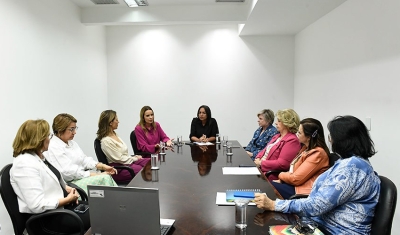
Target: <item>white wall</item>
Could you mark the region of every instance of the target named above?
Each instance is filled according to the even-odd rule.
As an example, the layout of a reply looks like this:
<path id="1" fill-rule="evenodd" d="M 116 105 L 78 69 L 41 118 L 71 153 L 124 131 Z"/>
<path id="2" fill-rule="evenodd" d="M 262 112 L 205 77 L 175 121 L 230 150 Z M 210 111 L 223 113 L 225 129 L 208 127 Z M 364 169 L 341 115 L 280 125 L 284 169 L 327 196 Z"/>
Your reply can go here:
<path id="1" fill-rule="evenodd" d="M 0 119 L 1 126 L 0 144 L 0 167 L 12 162 L 12 142 L 19 127 L 25 120 L 30 119 L 44 118 L 51 124 L 53 119 L 58 113 L 65 112 L 72 114 L 78 119 L 79 130 L 76 139 L 85 152 L 89 155 L 94 156 L 93 143 L 97 129 L 97 124 L 99 113 L 107 107 L 107 83 L 105 41 L 105 30 L 101 27 L 85 27 L 80 22 L 79 9 L 67 0 L 37 0 L 33 1 L 15 0 L 2 0 L 0 10 L 0 29 L 1 33 L 0 42 L 0 108 L 1 112 Z M 0 214 L 1 234 L 13 234 L 12 224 L 2 202 L 0 204 Z"/>
<path id="2" fill-rule="evenodd" d="M 400 71 L 400 13 L 400 0 L 349 0 L 348 1 L 298 34 L 295 39 L 295 88 L 294 105 L 295 109 L 304 115 L 318 118 L 325 124 L 336 115 L 353 115 L 364 121 L 366 117 L 371 117 L 372 128 L 370 133 L 378 153 L 370 159 L 375 169 L 378 173 L 392 179 L 400 190 L 400 177 L 398 173 L 399 164 L 397 164 L 400 156 L 398 148 L 400 127 L 399 123 L 400 111 L 399 77 Z M 400 234 L 400 210 L 397 210 L 391 234 Z"/>
<path id="3" fill-rule="evenodd" d="M 130 133 L 139 121 L 139 110 L 145 105 L 151 106 L 155 113 L 155 120 L 161 124 L 165 132 L 172 138 L 182 134 L 185 140 L 189 139 L 190 125 L 192 118 L 196 116 L 198 107 L 203 104 L 209 105 L 212 111 L 212 116 L 217 119 L 221 135 L 227 135 L 232 139 L 238 139 L 243 146 L 247 144 L 258 125 L 256 115 L 263 107 L 275 110 L 293 107 L 293 95 L 294 37 L 244 36 L 238 37 L 237 25 L 183 25 L 181 26 L 129 26 L 107 27 L 107 51 L 108 67 L 109 107 L 117 111 L 120 123 L 118 133 L 128 144 Z"/>

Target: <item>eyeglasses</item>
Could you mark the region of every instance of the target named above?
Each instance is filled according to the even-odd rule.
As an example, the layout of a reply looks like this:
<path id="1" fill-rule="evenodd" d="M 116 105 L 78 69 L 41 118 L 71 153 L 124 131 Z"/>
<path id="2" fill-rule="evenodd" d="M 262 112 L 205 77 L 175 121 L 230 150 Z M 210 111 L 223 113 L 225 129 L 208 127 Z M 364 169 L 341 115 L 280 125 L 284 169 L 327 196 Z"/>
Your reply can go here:
<path id="1" fill-rule="evenodd" d="M 78 130 L 78 126 L 75 127 L 73 127 L 66 130 L 68 130 L 72 132 L 77 131 Z"/>
<path id="2" fill-rule="evenodd" d="M 51 138 L 55 135 L 52 133 L 51 132 L 48 136 L 49 139 L 53 139 Z"/>

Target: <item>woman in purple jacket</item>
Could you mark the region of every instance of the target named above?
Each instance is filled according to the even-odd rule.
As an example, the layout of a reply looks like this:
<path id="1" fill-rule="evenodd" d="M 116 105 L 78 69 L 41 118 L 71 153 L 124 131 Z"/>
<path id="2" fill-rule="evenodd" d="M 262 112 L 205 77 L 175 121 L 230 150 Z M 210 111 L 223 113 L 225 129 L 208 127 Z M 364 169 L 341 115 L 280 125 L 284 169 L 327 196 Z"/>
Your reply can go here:
<path id="1" fill-rule="evenodd" d="M 286 109 L 284 110 L 279 110 L 276 114 L 277 120 L 275 124 L 277 129 L 279 133 L 273 137 L 267 145 L 262 151 L 258 153 L 254 162 L 264 173 L 273 170 L 288 171 L 291 162 L 295 158 L 301 147 L 300 143 L 295 133 L 297 132 L 299 127 L 300 119 L 297 113 L 292 109 Z M 272 174 L 269 176 L 269 180 L 274 180 L 278 179 L 277 175 Z"/>
<path id="2" fill-rule="evenodd" d="M 150 106 L 144 106 L 140 112 L 140 120 L 135 128 L 135 132 L 137 140 L 137 147 L 139 151 L 154 153 L 159 152 L 159 145 L 160 141 L 165 142 L 167 147 L 172 146 L 172 141 L 165 133 L 162 129 L 159 123 L 154 121 L 154 112 Z"/>

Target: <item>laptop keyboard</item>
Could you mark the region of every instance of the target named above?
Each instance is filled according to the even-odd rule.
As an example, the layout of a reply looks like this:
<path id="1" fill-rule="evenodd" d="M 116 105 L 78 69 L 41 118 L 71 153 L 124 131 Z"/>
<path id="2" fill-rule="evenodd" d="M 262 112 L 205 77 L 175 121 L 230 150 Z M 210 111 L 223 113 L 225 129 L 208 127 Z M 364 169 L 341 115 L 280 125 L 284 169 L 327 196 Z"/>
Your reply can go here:
<path id="1" fill-rule="evenodd" d="M 163 226 L 161 225 L 160 227 L 161 231 L 161 235 L 166 235 L 170 227 L 171 226 Z"/>

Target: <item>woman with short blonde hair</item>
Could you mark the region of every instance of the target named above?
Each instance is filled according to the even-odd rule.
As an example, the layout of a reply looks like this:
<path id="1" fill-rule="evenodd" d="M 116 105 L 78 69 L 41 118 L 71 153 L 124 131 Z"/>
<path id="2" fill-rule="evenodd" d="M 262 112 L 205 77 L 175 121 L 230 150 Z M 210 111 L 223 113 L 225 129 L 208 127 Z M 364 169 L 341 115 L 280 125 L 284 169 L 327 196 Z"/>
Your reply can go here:
<path id="1" fill-rule="evenodd" d="M 295 133 L 297 132 L 300 123 L 300 119 L 297 113 L 292 109 L 286 109 L 280 110 L 276 113 L 277 120 L 275 124 L 277 129 L 279 133 L 274 136 L 263 150 L 258 153 L 254 162 L 264 173 L 271 170 L 288 171 L 290 164 L 297 154 L 301 147 L 300 143 Z M 278 179 L 277 174 L 272 174 L 269 176 L 269 180 L 274 180 Z"/>

